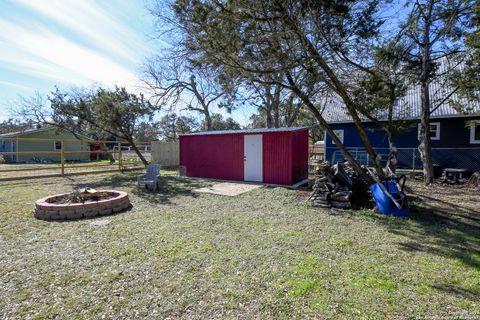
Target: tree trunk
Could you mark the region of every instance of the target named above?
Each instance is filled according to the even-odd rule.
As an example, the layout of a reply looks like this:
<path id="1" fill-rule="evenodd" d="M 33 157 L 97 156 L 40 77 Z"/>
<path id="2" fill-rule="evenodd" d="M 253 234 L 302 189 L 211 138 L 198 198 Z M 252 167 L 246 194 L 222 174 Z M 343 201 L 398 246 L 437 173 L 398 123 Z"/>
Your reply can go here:
<path id="1" fill-rule="evenodd" d="M 398 150 L 396 146 L 395 139 L 395 131 L 396 125 L 393 120 L 394 116 L 394 109 L 396 98 L 396 87 L 393 83 L 389 83 L 389 93 L 390 99 L 388 109 L 388 119 L 385 127 L 384 128 L 387 134 L 389 146 L 389 152 L 387 161 L 386 168 L 389 168 L 392 173 L 396 173 L 397 166 L 398 162 Z"/>
<path id="2" fill-rule="evenodd" d="M 395 173 L 397 168 L 398 160 L 397 158 L 398 154 L 398 150 L 395 143 L 394 139 L 394 135 L 391 129 L 386 129 L 387 133 L 389 146 L 389 152 L 386 167 L 390 169 L 392 173 Z"/>
<path id="3" fill-rule="evenodd" d="M 294 21 L 287 16 L 286 21 L 287 23 L 292 29 L 298 35 L 300 42 L 307 52 L 311 54 L 312 58 L 325 73 L 327 78 L 331 81 L 331 87 L 335 89 L 335 91 L 342 99 L 346 107 L 349 114 L 352 118 L 355 127 L 364 146 L 365 150 L 371 158 L 373 162 L 373 166 L 380 179 L 382 179 L 384 174 L 380 162 L 380 157 L 372 145 L 366 133 L 354 104 L 347 91 L 333 70 L 319 53 L 309 38 L 299 27 Z M 287 75 L 292 81 L 294 80 L 291 76 Z"/>
<path id="4" fill-rule="evenodd" d="M 281 95 L 280 97 L 281 91 L 281 87 L 280 85 L 276 85 L 275 88 L 275 92 L 274 92 L 272 108 L 273 109 L 273 113 L 274 127 L 276 128 L 280 127 L 280 118 L 279 120 L 280 114 L 279 114 Z"/>
<path id="5" fill-rule="evenodd" d="M 265 106 L 266 120 L 266 124 L 267 128 L 272 128 L 273 126 L 273 119 L 271 109 L 271 104 Z"/>
<path id="6" fill-rule="evenodd" d="M 293 126 L 301 107 L 301 103 L 297 103 L 294 107 L 293 104 L 293 100 L 292 98 L 288 100 L 289 108 L 291 111 L 286 120 L 286 126 L 289 127 Z"/>
<path id="7" fill-rule="evenodd" d="M 273 107 L 273 125 L 275 128 L 279 128 L 280 127 L 279 114 L 279 101 L 275 101 Z"/>
<path id="8" fill-rule="evenodd" d="M 212 120 L 209 112 L 208 111 L 207 109 L 204 113 L 205 117 L 206 129 L 205 127 L 206 131 L 211 131 L 212 129 Z"/>
<path id="9" fill-rule="evenodd" d="M 315 108 L 316 112 L 313 112 L 316 118 L 320 124 L 330 136 L 337 147 L 340 151 L 344 157 L 352 166 L 355 171 L 368 183 L 373 183 L 372 178 L 366 174 L 358 162 L 354 159 L 337 136 L 333 131 L 333 130 L 323 118 L 313 104 L 307 104 L 307 106 L 312 112 L 312 108 Z"/>
<path id="10" fill-rule="evenodd" d="M 347 161 L 351 164 L 353 169 L 368 183 L 373 183 L 372 178 L 368 175 L 367 175 L 359 164 L 352 156 L 348 151 L 329 125 L 315 106 L 310 100 L 298 87 L 293 80 L 293 79 L 287 71 L 286 76 L 292 90 L 305 104 L 308 109 L 312 112 L 315 117 L 319 122 L 320 126 L 330 135 L 333 141 L 339 149 L 342 154 Z"/>
<path id="11" fill-rule="evenodd" d="M 264 101 L 265 107 L 264 107 L 266 114 L 266 124 L 267 128 L 272 128 L 273 126 L 273 118 L 272 114 L 273 104 L 273 97 L 271 94 L 271 87 L 268 83 L 266 86 L 265 84 L 265 97 Z"/>
<path id="12" fill-rule="evenodd" d="M 429 82 L 430 78 L 431 50 L 430 31 L 431 23 L 430 19 L 433 5 L 433 1 L 429 1 L 426 15 L 424 15 L 423 43 L 421 49 L 422 50 L 421 57 L 421 73 L 420 77 L 421 99 L 420 137 L 420 143 L 418 148 L 420 153 L 423 169 L 425 186 L 434 182 L 432 155 L 430 132 L 430 93 Z"/>
<path id="13" fill-rule="evenodd" d="M 149 163 L 145 158 L 141 152 L 136 145 L 132 138 L 127 139 L 127 140 L 131 145 L 135 152 L 138 156 L 144 165 L 147 166 Z"/>
<path id="14" fill-rule="evenodd" d="M 191 76 L 190 78 L 190 82 L 191 90 L 197 99 L 200 104 L 201 104 L 203 111 L 198 110 L 203 113 L 205 115 L 206 131 L 211 131 L 212 129 L 212 121 L 209 110 L 209 103 L 206 103 L 205 99 L 200 93 L 197 88 L 197 83 L 196 85 L 195 77 Z"/>
<path id="15" fill-rule="evenodd" d="M 428 83 L 421 83 L 421 99 L 422 109 L 420 127 L 420 143 L 418 149 L 419 150 L 423 168 L 424 180 L 426 186 L 434 182 L 433 168 L 432 159 L 432 153 L 430 133 L 430 107 L 429 88 Z"/>

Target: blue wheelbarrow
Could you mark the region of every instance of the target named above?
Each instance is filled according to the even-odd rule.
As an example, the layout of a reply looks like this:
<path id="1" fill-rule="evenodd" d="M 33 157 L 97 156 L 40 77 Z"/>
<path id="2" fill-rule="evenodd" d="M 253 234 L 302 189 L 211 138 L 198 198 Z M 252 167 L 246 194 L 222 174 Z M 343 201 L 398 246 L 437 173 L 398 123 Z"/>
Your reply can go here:
<path id="1" fill-rule="evenodd" d="M 388 179 L 371 185 L 370 188 L 378 209 L 382 214 L 390 216 L 401 217 L 409 217 L 409 208 L 407 198 L 403 190 L 405 185 L 406 177 L 404 175 L 400 177 Z"/>

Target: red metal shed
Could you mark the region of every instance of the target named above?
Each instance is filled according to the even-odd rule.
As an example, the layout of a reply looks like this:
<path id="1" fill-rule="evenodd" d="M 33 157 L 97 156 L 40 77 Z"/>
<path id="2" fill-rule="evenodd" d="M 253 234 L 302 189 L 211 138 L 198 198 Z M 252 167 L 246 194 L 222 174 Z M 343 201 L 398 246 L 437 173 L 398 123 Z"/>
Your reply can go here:
<path id="1" fill-rule="evenodd" d="M 229 131 L 213 131 L 189 134 L 180 136 L 180 165 L 185 167 L 187 176 L 229 180 L 252 181 L 276 184 L 291 185 L 307 178 L 308 174 L 308 128 L 275 128 L 270 129 L 235 130 Z"/>

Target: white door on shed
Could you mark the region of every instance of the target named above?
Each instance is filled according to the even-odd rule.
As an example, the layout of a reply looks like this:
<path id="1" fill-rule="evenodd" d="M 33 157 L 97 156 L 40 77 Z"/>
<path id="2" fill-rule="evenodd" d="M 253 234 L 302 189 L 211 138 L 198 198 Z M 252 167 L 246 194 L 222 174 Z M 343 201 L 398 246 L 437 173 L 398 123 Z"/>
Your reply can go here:
<path id="1" fill-rule="evenodd" d="M 244 135 L 244 180 L 248 181 L 263 182 L 263 145 L 262 140 L 263 136 L 261 135 Z"/>

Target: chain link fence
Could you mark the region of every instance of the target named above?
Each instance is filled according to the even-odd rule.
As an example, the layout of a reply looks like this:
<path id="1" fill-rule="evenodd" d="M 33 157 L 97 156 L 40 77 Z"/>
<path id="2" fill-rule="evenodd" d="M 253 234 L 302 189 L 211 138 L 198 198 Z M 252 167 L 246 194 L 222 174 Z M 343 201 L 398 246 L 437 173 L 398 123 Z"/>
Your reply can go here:
<path id="1" fill-rule="evenodd" d="M 465 169 L 471 172 L 480 171 L 480 147 L 475 147 L 471 148 L 432 148 L 432 156 L 433 164 L 442 168 L 458 168 Z M 417 148 L 398 148 L 397 160 L 398 162 L 398 167 L 404 169 L 422 169 L 422 164 L 420 154 Z M 366 151 L 362 148 L 349 148 L 347 149 L 360 164 L 370 166 L 372 165 L 372 160 Z M 327 157 L 326 160 L 330 160 L 334 163 L 345 160 L 343 155 L 340 151 L 336 150 L 331 153 L 327 152 Z M 382 165 L 385 165 L 388 158 L 389 148 L 377 148 L 376 150 L 381 157 L 381 161 Z M 328 158 L 328 154 L 332 155 Z"/>

